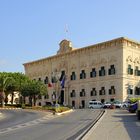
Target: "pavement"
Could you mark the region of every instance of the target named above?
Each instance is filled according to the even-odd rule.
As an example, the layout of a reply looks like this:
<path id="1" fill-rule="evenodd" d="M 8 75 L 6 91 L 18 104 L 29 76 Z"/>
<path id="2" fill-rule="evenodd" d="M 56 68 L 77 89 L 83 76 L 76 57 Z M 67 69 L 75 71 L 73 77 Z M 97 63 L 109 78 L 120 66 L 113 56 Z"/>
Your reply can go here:
<path id="1" fill-rule="evenodd" d="M 136 114 L 137 113 L 130 113 L 126 110 L 118 109 L 113 109 L 111 110 L 106 110 L 106 112 L 98 122 L 92 128 L 84 137 L 82 140 L 140 140 L 140 121 L 138 121 Z"/>
<path id="2" fill-rule="evenodd" d="M 6 116 L 0 112 L 0 120 L 4 118 Z"/>

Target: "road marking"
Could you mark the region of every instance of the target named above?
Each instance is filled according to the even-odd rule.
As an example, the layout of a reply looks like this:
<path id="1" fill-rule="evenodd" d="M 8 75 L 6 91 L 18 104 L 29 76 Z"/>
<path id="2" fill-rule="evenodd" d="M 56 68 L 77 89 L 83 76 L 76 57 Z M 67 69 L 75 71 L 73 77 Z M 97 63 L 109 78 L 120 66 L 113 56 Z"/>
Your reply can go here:
<path id="1" fill-rule="evenodd" d="M 8 128 L 0 129 L 0 134 L 7 133 L 8 132 L 22 128 L 29 127 L 27 126 L 32 126 L 38 124 L 42 122 L 45 122 L 55 118 L 59 116 L 51 114 L 50 114 L 47 114 L 47 115 L 41 118 L 31 121 L 30 121 L 26 123 L 16 125 Z"/>

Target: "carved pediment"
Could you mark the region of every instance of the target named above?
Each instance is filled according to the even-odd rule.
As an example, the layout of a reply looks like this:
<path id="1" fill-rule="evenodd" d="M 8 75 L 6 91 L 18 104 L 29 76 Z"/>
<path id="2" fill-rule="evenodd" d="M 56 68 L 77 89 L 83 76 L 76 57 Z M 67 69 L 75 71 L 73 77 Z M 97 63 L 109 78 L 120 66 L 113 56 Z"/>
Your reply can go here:
<path id="1" fill-rule="evenodd" d="M 131 56 L 128 56 L 126 60 L 128 62 L 132 62 L 133 60 Z"/>
<path id="2" fill-rule="evenodd" d="M 81 62 L 80 67 L 83 68 L 87 67 L 87 63 L 83 62 Z"/>
<path id="3" fill-rule="evenodd" d="M 134 63 L 138 63 L 139 65 L 140 61 L 139 63 L 139 58 L 137 58 L 139 57 L 135 58 Z"/>
<path id="4" fill-rule="evenodd" d="M 74 63 L 71 67 L 71 70 L 76 69 L 76 65 Z"/>

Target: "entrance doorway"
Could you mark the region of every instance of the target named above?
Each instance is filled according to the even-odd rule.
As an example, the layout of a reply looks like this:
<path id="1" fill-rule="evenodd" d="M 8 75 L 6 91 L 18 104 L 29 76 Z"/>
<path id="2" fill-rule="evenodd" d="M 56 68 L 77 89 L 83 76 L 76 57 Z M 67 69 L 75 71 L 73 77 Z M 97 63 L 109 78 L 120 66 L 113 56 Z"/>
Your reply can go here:
<path id="1" fill-rule="evenodd" d="M 72 101 L 72 107 L 75 107 L 75 101 Z"/>
<path id="2" fill-rule="evenodd" d="M 82 100 L 81 102 L 82 108 L 85 108 L 85 100 Z"/>
<path id="3" fill-rule="evenodd" d="M 60 97 L 60 104 L 63 105 L 64 103 L 64 90 L 61 90 Z"/>

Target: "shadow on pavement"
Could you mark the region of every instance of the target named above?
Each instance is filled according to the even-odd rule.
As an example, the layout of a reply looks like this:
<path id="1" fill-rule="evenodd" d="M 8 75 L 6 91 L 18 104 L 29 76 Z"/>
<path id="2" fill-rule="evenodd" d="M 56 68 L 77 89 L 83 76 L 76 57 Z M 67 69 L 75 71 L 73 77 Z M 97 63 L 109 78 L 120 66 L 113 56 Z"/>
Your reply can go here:
<path id="1" fill-rule="evenodd" d="M 122 111 L 120 110 L 119 112 L 115 112 L 115 115 L 112 117 L 115 117 L 120 118 L 120 122 L 122 122 L 131 139 L 132 140 L 140 140 L 140 121 L 138 121 L 136 114 L 137 113 L 130 113 L 126 110 L 122 110 Z"/>

